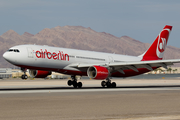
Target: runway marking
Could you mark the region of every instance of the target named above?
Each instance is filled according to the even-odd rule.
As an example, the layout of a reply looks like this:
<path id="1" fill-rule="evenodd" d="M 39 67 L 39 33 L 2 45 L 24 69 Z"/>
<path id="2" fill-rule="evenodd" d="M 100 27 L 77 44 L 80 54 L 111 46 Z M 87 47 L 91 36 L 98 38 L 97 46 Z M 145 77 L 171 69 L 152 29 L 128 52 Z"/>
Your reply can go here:
<path id="1" fill-rule="evenodd" d="M 68 93 L 73 92 L 115 92 L 120 91 L 118 92 L 125 91 L 155 91 L 159 90 L 157 91 L 172 90 L 180 90 L 180 87 L 166 87 L 162 88 L 115 88 L 99 89 L 70 89 L 66 90 L 68 89 L 64 90 L 60 89 L 61 90 L 12 90 L 0 91 L 0 94 L 5 94 L 20 93 L 56 93 L 58 92 L 63 93 L 70 92 Z"/>

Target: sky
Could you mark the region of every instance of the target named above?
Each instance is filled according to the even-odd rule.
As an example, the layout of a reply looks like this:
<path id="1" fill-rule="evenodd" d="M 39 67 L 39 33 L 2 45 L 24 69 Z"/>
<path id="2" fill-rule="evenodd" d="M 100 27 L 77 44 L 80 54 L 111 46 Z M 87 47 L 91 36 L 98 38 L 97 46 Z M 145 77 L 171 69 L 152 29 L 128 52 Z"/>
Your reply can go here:
<path id="1" fill-rule="evenodd" d="M 11 29 L 15 31 L 21 35 L 25 32 L 28 32 L 32 34 L 36 34 L 45 28 L 52 28 L 58 26 L 67 26 L 65 25 L 74 26 L 78 26 L 89 27 L 94 30 L 98 32 L 104 32 L 109 33 L 115 36 L 120 37 L 125 35 L 145 43 L 152 43 L 162 29 L 166 25 L 172 25 L 173 29 L 171 33 L 169 38 L 168 45 L 174 46 L 180 48 L 180 41 L 179 37 L 180 31 L 180 0 L 0 0 L 0 35 L 1 35 Z"/>

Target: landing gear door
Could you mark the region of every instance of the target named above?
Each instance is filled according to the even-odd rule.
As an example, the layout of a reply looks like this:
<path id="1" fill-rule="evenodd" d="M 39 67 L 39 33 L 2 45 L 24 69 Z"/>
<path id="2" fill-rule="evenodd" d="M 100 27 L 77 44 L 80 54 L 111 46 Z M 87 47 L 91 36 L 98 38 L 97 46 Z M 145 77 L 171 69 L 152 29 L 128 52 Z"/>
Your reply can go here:
<path id="1" fill-rule="evenodd" d="M 33 58 L 33 52 L 32 48 L 27 48 L 28 56 L 28 58 Z"/>

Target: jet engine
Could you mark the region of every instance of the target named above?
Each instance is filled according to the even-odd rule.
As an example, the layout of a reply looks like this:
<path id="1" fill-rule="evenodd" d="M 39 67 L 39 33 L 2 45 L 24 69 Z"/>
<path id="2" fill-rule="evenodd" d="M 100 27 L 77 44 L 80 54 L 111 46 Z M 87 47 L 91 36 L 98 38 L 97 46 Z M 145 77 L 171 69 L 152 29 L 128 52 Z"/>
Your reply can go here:
<path id="1" fill-rule="evenodd" d="M 31 77 L 36 78 L 43 78 L 48 77 L 46 76 L 53 74 L 51 73 L 53 72 L 49 71 L 35 70 L 29 70 L 29 73 Z"/>
<path id="2" fill-rule="evenodd" d="M 106 67 L 100 66 L 92 66 L 88 68 L 87 73 L 89 78 L 96 79 L 101 79 L 99 80 L 106 79 L 108 77 L 109 73 L 108 69 Z"/>

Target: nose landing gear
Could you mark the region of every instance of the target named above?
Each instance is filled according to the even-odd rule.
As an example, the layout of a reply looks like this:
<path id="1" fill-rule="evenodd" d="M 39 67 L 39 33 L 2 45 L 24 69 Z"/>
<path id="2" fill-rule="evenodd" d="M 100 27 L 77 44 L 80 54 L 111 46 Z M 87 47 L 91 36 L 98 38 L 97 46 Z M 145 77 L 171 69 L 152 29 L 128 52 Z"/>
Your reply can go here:
<path id="1" fill-rule="evenodd" d="M 67 84 L 70 86 L 73 85 L 74 88 L 78 88 L 76 87 L 81 88 L 82 86 L 82 82 L 77 82 L 76 76 L 71 76 L 72 80 L 68 80 Z"/>
<path id="2" fill-rule="evenodd" d="M 23 79 L 27 79 L 29 77 L 25 74 L 24 74 L 20 77 Z"/>
<path id="3" fill-rule="evenodd" d="M 26 70 L 28 69 L 22 68 L 20 69 L 25 73 L 20 77 L 23 79 L 27 79 L 28 77 L 26 74 Z"/>

